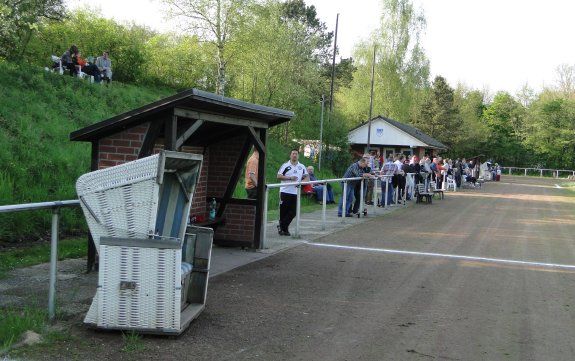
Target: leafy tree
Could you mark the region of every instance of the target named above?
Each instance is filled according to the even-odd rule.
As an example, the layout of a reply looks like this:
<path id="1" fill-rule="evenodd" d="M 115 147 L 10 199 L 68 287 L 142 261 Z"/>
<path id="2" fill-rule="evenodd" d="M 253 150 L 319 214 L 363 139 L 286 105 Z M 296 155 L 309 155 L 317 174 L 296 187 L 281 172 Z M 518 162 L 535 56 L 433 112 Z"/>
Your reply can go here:
<path id="1" fill-rule="evenodd" d="M 328 75 L 321 72 L 322 59 L 327 59 L 320 54 L 327 54 L 325 39 L 330 39 L 330 35 L 325 33 L 325 25 L 315 18 L 315 7 L 307 7 L 301 2 L 297 1 L 285 4 L 272 0 L 265 3 L 253 5 L 250 9 L 246 9 L 252 16 L 236 34 L 236 43 L 243 45 L 228 68 L 229 80 L 229 89 L 231 96 L 252 102 L 292 110 L 298 115 L 294 121 L 272 129 L 270 135 L 285 144 L 294 138 L 315 139 L 319 138 L 319 121 L 320 117 L 319 100 L 321 94 L 326 94 L 329 87 Z"/>
<path id="2" fill-rule="evenodd" d="M 545 90 L 532 104 L 527 114 L 525 129 L 525 137 L 524 144 L 527 149 L 531 149 L 535 154 L 538 163 L 543 163 L 547 167 L 551 167 L 565 169 L 575 169 L 575 101 L 563 97 L 561 93 Z"/>
<path id="3" fill-rule="evenodd" d="M 171 16 L 183 19 L 186 23 L 187 29 L 193 35 L 197 35 L 203 40 L 211 44 L 215 50 L 215 58 L 217 65 L 217 74 L 216 93 L 224 96 L 227 80 L 226 71 L 229 60 L 234 54 L 227 54 L 230 42 L 234 41 L 234 35 L 241 28 L 246 12 L 250 7 L 251 0 L 197 0 L 193 1 L 183 0 L 163 0 L 163 2 L 169 6 Z"/>
<path id="4" fill-rule="evenodd" d="M 564 97 L 568 98 L 569 97 L 575 95 L 575 66 L 571 66 L 566 64 L 562 64 L 556 68 L 557 80 L 558 89 L 562 92 Z"/>
<path id="5" fill-rule="evenodd" d="M 448 156 L 456 158 L 473 156 L 482 153 L 488 143 L 489 133 L 487 126 L 481 119 L 483 112 L 486 108 L 485 99 L 485 93 L 481 91 L 468 89 L 460 84 L 455 91 L 454 96 L 454 105 L 458 110 L 461 121 L 459 128 L 452 129 L 447 132 L 453 136 L 453 142 L 448 152 Z"/>
<path id="6" fill-rule="evenodd" d="M 407 121 L 417 93 L 428 86 L 429 70 L 429 63 L 420 44 L 420 35 L 425 26 L 425 17 L 417 11 L 409 0 L 383 0 L 382 4 L 381 27 L 373 33 L 370 40 L 360 43 L 357 47 L 354 55 L 358 70 L 355 74 L 350 89 L 343 89 L 338 99 L 344 99 L 343 107 L 345 113 L 350 119 L 350 125 L 355 125 L 367 119 L 369 112 L 369 106 L 374 46 L 376 50 L 375 65 L 373 107 L 373 114 L 382 114 L 401 121 Z"/>
<path id="7" fill-rule="evenodd" d="M 526 84 L 524 84 L 517 94 L 516 95 L 516 96 L 525 109 L 526 108 L 532 103 L 535 98 L 535 91 Z"/>
<path id="8" fill-rule="evenodd" d="M 211 61 L 213 53 L 210 47 L 201 43 L 198 37 L 185 35 L 177 36 L 170 34 L 158 34 L 149 39 L 145 45 L 145 51 L 146 57 L 144 67 L 145 81 L 150 83 L 173 86 L 180 89 L 194 87 L 209 91 L 215 91 L 217 75 Z"/>
<path id="9" fill-rule="evenodd" d="M 280 15 L 283 22 L 287 24 L 295 22 L 303 26 L 303 32 L 300 33 L 304 42 L 313 44 L 313 55 L 316 61 L 320 63 L 325 63 L 330 61 L 330 57 L 332 53 L 330 48 L 333 36 L 333 32 L 328 32 L 325 23 L 320 21 L 317 16 L 317 12 L 314 5 L 307 6 L 303 0 L 288 0 L 284 3 L 280 3 Z"/>
<path id="10" fill-rule="evenodd" d="M 462 122 L 459 114 L 459 110 L 455 104 L 454 91 L 447 83 L 443 77 L 437 76 L 433 82 L 431 90 L 427 92 L 425 97 L 419 108 L 418 117 L 413 120 L 414 125 L 432 137 L 451 147 L 457 143 L 459 134 L 455 131 L 461 129 Z"/>
<path id="11" fill-rule="evenodd" d="M 523 107 L 511 96 L 505 92 L 499 92 L 495 97 L 492 103 L 488 105 L 483 114 L 483 119 L 490 131 L 490 136 L 488 146 L 486 150 L 486 155 L 504 164 L 517 164 L 523 160 L 524 154 L 521 145 L 525 112 Z"/>
<path id="12" fill-rule="evenodd" d="M 20 58 L 24 52 L 34 32 L 38 29 L 38 25 L 42 20 L 49 19 L 57 21 L 61 20 L 66 16 L 64 0 L 3 0 L 0 4 L 0 58 L 15 59 Z"/>

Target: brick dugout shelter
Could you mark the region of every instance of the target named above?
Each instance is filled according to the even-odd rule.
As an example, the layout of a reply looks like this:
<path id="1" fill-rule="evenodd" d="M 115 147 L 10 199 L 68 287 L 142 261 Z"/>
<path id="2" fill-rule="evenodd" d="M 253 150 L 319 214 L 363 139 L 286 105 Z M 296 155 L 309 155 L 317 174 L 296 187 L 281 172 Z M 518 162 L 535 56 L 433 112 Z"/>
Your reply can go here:
<path id="1" fill-rule="evenodd" d="M 204 155 L 199 183 L 194 194 L 190 215 L 207 216 L 209 202 L 214 197 L 218 203 L 216 220 L 201 225 L 215 227 L 214 243 L 222 245 L 258 248 L 263 244 L 263 231 L 264 187 L 258 187 L 258 199 L 232 198 L 238 181 L 243 183 L 243 169 L 253 145 L 259 151 L 258 184 L 265 184 L 266 142 L 268 128 L 289 121 L 294 116 L 294 112 L 249 103 L 195 89 L 185 91 L 70 133 L 70 140 L 91 142 L 91 170 L 97 170 L 145 157 L 156 153 L 163 149 Z M 91 270 L 95 262 L 95 249 L 91 241 L 87 267 Z"/>

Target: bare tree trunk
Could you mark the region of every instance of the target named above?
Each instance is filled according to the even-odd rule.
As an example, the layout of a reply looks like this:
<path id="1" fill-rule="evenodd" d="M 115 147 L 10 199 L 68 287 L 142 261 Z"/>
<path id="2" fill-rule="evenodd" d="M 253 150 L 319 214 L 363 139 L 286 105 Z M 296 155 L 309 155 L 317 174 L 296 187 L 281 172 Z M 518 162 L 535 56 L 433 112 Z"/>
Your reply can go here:
<path id="1" fill-rule="evenodd" d="M 224 56 L 224 49 L 223 45 L 219 45 L 218 48 L 218 60 L 217 58 L 218 66 L 218 75 L 216 89 L 216 94 L 224 96 L 225 94 L 225 80 L 226 66 Z"/>

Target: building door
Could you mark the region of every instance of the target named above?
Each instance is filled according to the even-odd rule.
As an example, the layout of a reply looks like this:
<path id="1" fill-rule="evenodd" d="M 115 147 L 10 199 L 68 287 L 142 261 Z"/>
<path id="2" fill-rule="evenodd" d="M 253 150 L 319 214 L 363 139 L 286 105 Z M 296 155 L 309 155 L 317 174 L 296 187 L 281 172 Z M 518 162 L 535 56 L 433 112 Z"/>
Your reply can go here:
<path id="1" fill-rule="evenodd" d="M 384 158 L 385 156 L 384 162 L 388 159 L 391 154 L 392 157 L 395 153 L 395 149 L 393 148 L 385 148 L 384 151 Z"/>
<path id="2" fill-rule="evenodd" d="M 402 148 L 401 151 L 405 156 L 406 158 L 413 154 L 412 149 L 410 148 Z"/>

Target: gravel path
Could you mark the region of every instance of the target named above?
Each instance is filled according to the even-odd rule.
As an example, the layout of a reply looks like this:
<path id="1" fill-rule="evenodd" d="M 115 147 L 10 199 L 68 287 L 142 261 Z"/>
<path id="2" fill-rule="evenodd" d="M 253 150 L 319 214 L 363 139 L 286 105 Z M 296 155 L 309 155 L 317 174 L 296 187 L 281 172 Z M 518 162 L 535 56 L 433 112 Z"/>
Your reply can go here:
<path id="1" fill-rule="evenodd" d="M 84 275 L 85 260 L 62 262 L 60 267 L 59 302 L 68 304 L 56 326 L 68 328 L 71 339 L 20 351 L 10 356 L 22 360 L 522 360 L 572 360 L 575 353 L 573 332 L 575 300 L 575 197 L 551 179 L 504 177 L 501 182 L 486 183 L 483 189 L 458 191 L 430 204 L 411 204 L 407 207 L 353 226 L 219 275 L 210 279 L 207 308 L 180 337 L 143 336 L 141 351 L 122 351 L 125 344 L 120 333 L 89 330 L 82 326 L 82 320 L 93 296 L 97 274 Z M 1 302 L 36 302 L 44 308 L 47 296 L 42 284 L 47 282 L 47 264 L 22 270 L 18 276 L 0 282 Z"/>

